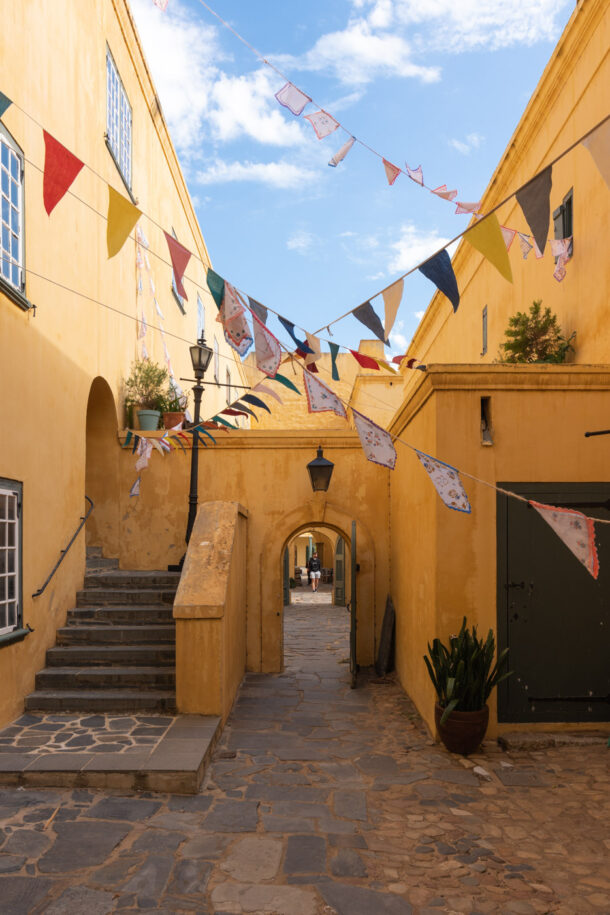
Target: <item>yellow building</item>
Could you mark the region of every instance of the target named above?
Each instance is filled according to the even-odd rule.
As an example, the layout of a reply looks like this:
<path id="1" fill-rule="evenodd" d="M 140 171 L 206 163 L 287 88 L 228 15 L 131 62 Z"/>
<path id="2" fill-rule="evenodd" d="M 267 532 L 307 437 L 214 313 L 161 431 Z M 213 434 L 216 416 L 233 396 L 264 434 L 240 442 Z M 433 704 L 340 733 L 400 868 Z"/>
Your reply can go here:
<path id="1" fill-rule="evenodd" d="M 0 451 L 0 499 L 3 536 L 0 612 L 0 668 L 4 685 L 0 702 L 0 721 L 8 721 L 22 710 L 24 696 L 32 690 L 34 677 L 84 578 L 85 538 L 80 535 L 42 596 L 33 598 L 60 557 L 85 511 L 85 493 L 96 505 L 87 525 L 87 543 L 103 545 L 107 556 L 119 556 L 121 485 L 129 490 L 137 477 L 132 457 L 127 478 L 120 480 L 117 431 L 124 428 L 123 385 L 133 360 L 145 350 L 162 366 L 170 359 L 176 379 L 192 376 L 188 346 L 197 339 L 200 297 L 207 339 L 216 352 L 210 376 L 221 382 L 243 383 L 240 362 L 225 342 L 205 280 L 208 254 L 142 51 L 126 0 L 63 0 L 51 5 L 36 1 L 5 4 L 0 42 L 0 90 L 11 102 L 0 118 L 2 181 L 2 268 L 0 272 L 0 395 L 5 432 Z M 44 141 L 42 128 L 86 164 L 49 217 L 43 205 Z M 144 211 L 138 224 L 149 246 L 137 267 L 134 231 L 116 256 L 109 260 L 106 245 L 109 186 Z M 177 531 L 162 567 L 181 557 L 186 519 L 186 488 L 182 499 L 170 507 L 157 492 L 157 506 L 175 526 Z M 193 252 L 184 279 L 187 300 L 175 295 L 165 230 Z M 227 404 L 226 387 L 210 387 L 206 393 L 206 408 L 213 412 Z M 146 566 L 148 531 L 132 524 L 139 564 Z M 149 327 L 143 337 L 142 313 Z"/>

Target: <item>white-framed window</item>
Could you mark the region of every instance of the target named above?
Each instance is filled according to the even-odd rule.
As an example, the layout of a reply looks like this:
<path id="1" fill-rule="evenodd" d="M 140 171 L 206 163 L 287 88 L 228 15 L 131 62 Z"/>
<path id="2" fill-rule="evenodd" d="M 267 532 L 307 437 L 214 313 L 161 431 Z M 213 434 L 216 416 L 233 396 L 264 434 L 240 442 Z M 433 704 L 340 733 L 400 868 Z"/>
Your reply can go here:
<path id="1" fill-rule="evenodd" d="M 229 368 L 226 368 L 226 400 L 228 406 L 232 403 L 231 375 Z"/>
<path id="2" fill-rule="evenodd" d="M 1 227 L 0 242 L 0 274 L 3 280 L 22 293 L 24 291 L 23 251 L 23 186 L 24 166 L 23 153 L 4 126 L 0 122 L 0 186 L 1 208 L 0 223 Z"/>
<path id="3" fill-rule="evenodd" d="M 214 379 L 216 383 L 219 383 L 220 374 L 219 359 L 219 346 L 216 337 L 214 337 L 213 345 L 214 359 Z"/>
<path id="4" fill-rule="evenodd" d="M 114 61 L 109 49 L 107 48 L 106 60 L 107 64 L 107 143 L 127 188 L 131 190 L 132 180 L 132 109 Z"/>
<path id="5" fill-rule="evenodd" d="M 9 633 L 20 625 L 21 617 L 20 603 L 21 599 L 21 555 L 21 484 L 6 480 L 0 479 L 0 636 Z"/>

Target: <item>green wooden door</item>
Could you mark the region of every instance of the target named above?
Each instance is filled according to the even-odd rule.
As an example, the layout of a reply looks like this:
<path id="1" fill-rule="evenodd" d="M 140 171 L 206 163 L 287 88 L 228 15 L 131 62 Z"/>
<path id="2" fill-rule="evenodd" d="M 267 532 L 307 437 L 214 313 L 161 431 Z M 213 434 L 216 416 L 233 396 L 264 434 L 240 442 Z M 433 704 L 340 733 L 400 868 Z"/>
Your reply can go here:
<path id="1" fill-rule="evenodd" d="M 336 545 L 334 567 L 334 605 L 345 606 L 345 542 L 343 538 L 339 537 Z"/>

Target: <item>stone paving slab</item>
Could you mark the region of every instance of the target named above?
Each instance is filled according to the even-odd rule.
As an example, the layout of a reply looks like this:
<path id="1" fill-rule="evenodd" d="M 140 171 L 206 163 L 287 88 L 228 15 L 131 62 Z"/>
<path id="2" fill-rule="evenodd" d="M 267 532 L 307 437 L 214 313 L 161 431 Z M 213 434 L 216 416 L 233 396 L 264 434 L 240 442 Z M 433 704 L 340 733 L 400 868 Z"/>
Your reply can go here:
<path id="1" fill-rule="evenodd" d="M 346 666 L 348 614 L 329 605 L 323 592 L 313 602 L 298 602 L 286 610 L 286 670 L 282 676 L 248 675 L 241 693 L 244 699 L 230 718 L 197 794 L 154 793 L 148 790 L 68 788 L 46 789 L 12 785 L 0 788 L 0 913 L 18 915 L 140 912 L 209 915 L 439 915 L 607 915 L 610 911 L 610 879 L 608 875 L 610 803 L 609 752 L 603 744 L 504 750 L 490 740 L 469 760 L 451 755 L 431 739 L 411 703 L 391 676 L 380 682 L 363 674 L 355 702 Z M 172 739 L 172 751 L 191 739 L 195 726 L 186 722 Z M 16 748 L 15 758 L 38 758 L 39 749 Z M 305 758 L 282 759 L 287 747 L 304 752 Z M 115 756 L 124 760 L 141 750 L 133 746 Z M 91 767 L 105 755 L 91 752 Z"/>

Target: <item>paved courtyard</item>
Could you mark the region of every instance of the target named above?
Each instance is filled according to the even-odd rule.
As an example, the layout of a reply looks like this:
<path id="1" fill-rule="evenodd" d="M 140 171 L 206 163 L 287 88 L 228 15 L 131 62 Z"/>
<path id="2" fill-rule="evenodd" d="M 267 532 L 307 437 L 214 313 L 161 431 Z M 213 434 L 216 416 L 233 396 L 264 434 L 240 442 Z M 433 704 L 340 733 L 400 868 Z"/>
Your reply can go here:
<path id="1" fill-rule="evenodd" d="M 111 793 L 107 791 L 0 788 L 0 912 L 105 915 L 112 912 L 193 913 L 295 915 L 435 915 L 439 913 L 505 913 L 511 915 L 610 913 L 610 801 L 609 750 L 603 745 L 504 752 L 492 741 L 468 761 L 451 755 L 430 739 L 416 712 L 393 679 L 364 678 L 358 690 L 349 689 L 347 612 L 329 605 L 327 588 L 315 595 L 301 587 L 286 612 L 286 670 L 281 676 L 248 675 L 198 796 Z"/>

